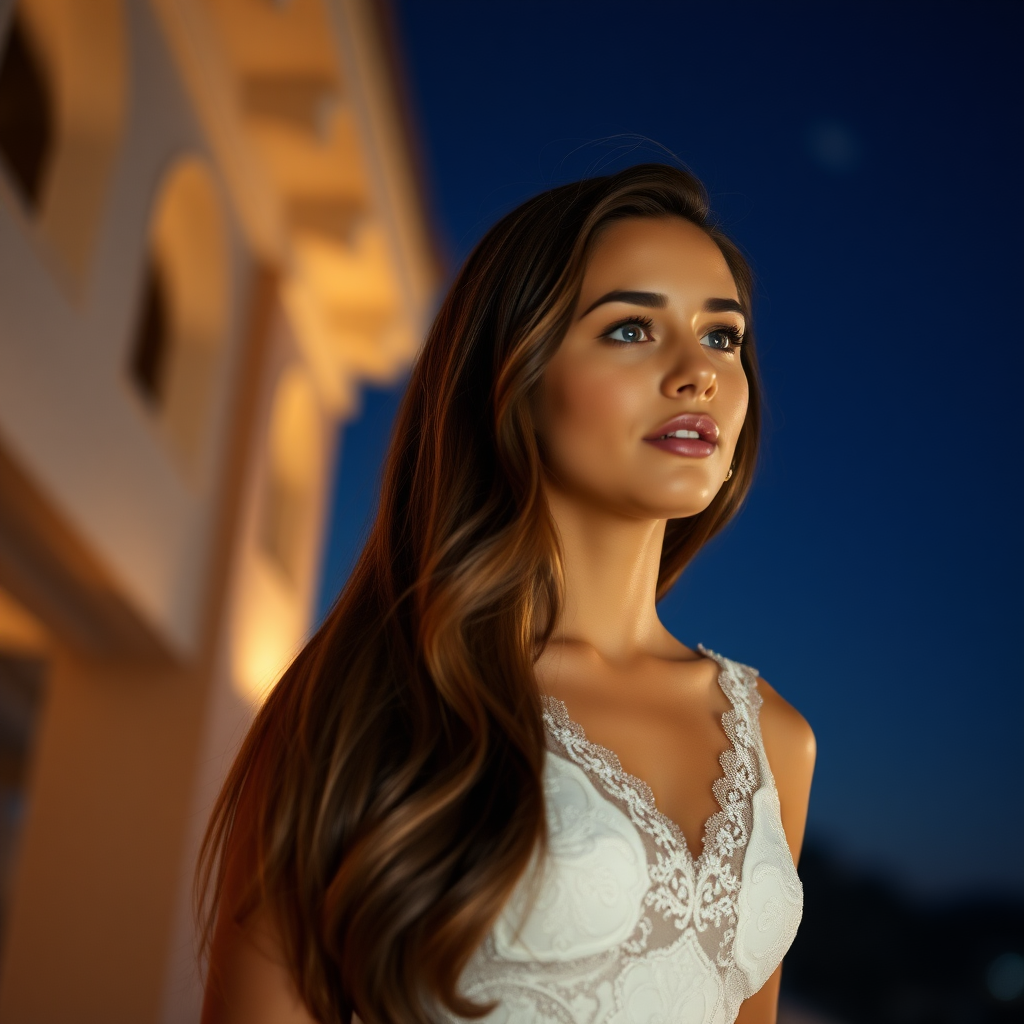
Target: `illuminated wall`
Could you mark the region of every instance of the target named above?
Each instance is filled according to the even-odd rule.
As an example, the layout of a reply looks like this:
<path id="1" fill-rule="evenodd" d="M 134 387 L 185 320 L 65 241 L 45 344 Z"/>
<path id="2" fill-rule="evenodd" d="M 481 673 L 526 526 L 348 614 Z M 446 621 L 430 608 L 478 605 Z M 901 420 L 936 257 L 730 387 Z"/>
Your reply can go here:
<path id="1" fill-rule="evenodd" d="M 389 381 L 409 364 L 421 336 L 437 275 L 384 26 L 368 0 L 0 0 L 0 735 L 11 718 L 11 768 L 0 771 L 0 781 L 23 794 L 25 813 L 9 837 L 0 925 L 0 1020 L 187 1021 L 199 1006 L 187 893 L 196 846 L 214 794 L 254 708 L 310 630 L 337 427 L 355 408 L 361 381 Z"/>

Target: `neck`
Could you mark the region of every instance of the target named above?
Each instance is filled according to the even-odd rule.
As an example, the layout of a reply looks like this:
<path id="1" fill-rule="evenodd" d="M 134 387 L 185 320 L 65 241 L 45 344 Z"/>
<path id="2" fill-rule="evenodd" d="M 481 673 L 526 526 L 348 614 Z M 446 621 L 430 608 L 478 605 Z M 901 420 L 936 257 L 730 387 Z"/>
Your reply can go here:
<path id="1" fill-rule="evenodd" d="M 561 540 L 564 559 L 565 601 L 551 641 L 586 644 L 609 662 L 621 662 L 663 646 L 670 637 L 658 618 L 655 599 L 666 521 L 618 516 L 547 486 L 547 501 Z"/>

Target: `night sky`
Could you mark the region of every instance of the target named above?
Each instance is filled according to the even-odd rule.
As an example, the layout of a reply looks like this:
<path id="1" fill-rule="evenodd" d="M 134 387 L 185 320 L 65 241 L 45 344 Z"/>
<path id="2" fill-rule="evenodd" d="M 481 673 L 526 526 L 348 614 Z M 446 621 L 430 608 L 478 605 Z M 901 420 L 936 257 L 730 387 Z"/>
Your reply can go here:
<path id="1" fill-rule="evenodd" d="M 434 221 L 451 275 L 489 225 L 513 206 L 546 187 L 643 161 L 679 159 L 705 181 L 722 224 L 748 253 L 759 281 L 754 314 L 769 410 L 759 477 L 741 516 L 705 550 L 661 606 L 662 621 L 686 644 L 703 644 L 754 667 L 807 716 L 818 737 L 819 757 L 811 803 L 808 835 L 851 865 L 884 873 L 909 892 L 930 898 L 991 891 L 1024 893 L 1024 674 L 1022 670 L 1022 340 L 1020 313 L 1024 231 L 1021 58 L 1024 5 L 1019 2 L 754 3 L 446 2 L 399 0 L 393 8 Z M 321 610 L 340 588 L 366 531 L 398 391 L 369 390 L 361 417 L 343 430 Z"/>

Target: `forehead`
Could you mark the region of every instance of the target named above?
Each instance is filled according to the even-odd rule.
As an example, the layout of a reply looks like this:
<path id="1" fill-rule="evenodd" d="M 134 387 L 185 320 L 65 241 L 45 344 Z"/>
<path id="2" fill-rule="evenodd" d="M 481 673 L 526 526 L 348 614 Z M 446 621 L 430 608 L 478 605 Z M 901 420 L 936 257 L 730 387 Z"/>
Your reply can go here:
<path id="1" fill-rule="evenodd" d="M 611 290 L 620 289 L 655 291 L 683 300 L 691 298 L 698 302 L 709 296 L 739 298 L 731 272 L 718 245 L 698 226 L 680 217 L 667 216 L 654 218 L 633 218 L 616 221 L 604 229 L 595 242 L 585 271 L 580 304 Z"/>

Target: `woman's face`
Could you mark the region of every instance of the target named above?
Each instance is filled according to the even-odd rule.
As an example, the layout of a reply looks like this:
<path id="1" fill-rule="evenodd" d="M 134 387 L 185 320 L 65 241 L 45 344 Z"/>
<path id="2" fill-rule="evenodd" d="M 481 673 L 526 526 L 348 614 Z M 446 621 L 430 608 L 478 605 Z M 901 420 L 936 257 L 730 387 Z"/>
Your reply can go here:
<path id="1" fill-rule="evenodd" d="M 549 484 L 568 496 L 632 518 L 663 519 L 690 516 L 705 510 L 726 479 L 748 404 L 748 386 L 740 356 L 745 317 L 732 275 L 718 246 L 699 227 L 681 218 L 670 216 L 613 221 L 596 242 L 569 331 L 545 371 L 534 408 L 536 428 L 544 449 Z"/>

